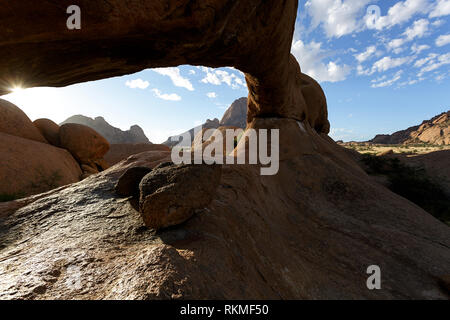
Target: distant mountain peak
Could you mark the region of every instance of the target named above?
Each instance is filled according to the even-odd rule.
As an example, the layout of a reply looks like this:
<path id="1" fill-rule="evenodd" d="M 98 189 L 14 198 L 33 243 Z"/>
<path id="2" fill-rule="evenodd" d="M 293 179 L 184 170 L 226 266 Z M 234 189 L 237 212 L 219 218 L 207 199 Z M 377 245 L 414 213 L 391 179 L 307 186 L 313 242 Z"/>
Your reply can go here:
<path id="1" fill-rule="evenodd" d="M 61 125 L 67 123 L 75 123 L 85 125 L 95 130 L 107 139 L 109 143 L 114 144 L 124 144 L 147 143 L 151 143 L 146 136 L 142 128 L 137 125 L 132 125 L 128 131 L 124 131 L 111 125 L 101 116 L 96 117 L 93 119 L 89 117 L 82 115 L 74 115 L 65 120 Z"/>
<path id="2" fill-rule="evenodd" d="M 386 134 L 382 135 L 378 135 L 373 139 L 368 142 L 376 144 L 400 144 L 423 143 L 428 143 L 438 145 L 450 145 L 450 110 L 434 117 L 429 120 L 425 120 L 419 125 L 414 126 L 404 130 L 398 131 L 390 135 Z"/>
<path id="3" fill-rule="evenodd" d="M 216 129 L 222 126 L 230 126 L 239 127 L 245 129 L 246 125 L 247 109 L 247 98 L 243 97 L 238 99 L 234 101 L 224 114 L 221 121 L 216 118 L 212 119 L 208 119 L 201 125 L 202 128 L 207 129 Z M 163 144 L 171 147 L 177 144 L 180 138 L 184 133 L 179 135 L 169 137 Z M 198 127 L 193 128 L 188 131 L 191 136 L 191 143 L 194 138 L 194 130 L 201 126 L 197 126 Z"/>

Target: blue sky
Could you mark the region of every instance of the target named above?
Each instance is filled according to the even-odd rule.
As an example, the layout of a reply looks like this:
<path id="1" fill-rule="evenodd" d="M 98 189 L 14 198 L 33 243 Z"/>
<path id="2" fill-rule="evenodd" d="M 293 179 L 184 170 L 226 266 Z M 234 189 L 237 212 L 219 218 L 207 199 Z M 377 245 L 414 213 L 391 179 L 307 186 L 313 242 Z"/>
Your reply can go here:
<path id="1" fill-rule="evenodd" d="M 332 137 L 337 140 L 367 140 L 379 133 L 390 133 L 413 125 L 449 109 L 450 83 L 450 0 L 307 0 L 300 0 L 292 51 L 299 61 L 303 72 L 309 74 L 321 83 L 327 96 Z M 203 122 L 208 118 L 220 118 L 227 107 L 236 99 L 248 95 L 243 74 L 232 68 L 214 69 L 190 66 L 143 71 L 136 74 L 61 88 L 37 88 L 18 91 L 5 97 L 20 107 L 33 119 L 46 117 L 59 122 L 74 114 L 82 114 L 93 117 L 101 115 L 113 125 L 126 130 L 133 124 L 141 125 L 152 142 L 162 142 L 170 135 L 177 134 Z"/>

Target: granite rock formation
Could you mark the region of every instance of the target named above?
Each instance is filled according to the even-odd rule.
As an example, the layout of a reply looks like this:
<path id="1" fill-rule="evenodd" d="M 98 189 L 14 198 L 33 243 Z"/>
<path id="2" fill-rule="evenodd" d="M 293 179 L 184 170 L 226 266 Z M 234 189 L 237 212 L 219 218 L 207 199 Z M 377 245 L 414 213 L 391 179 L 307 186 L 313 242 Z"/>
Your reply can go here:
<path id="1" fill-rule="evenodd" d="M 33 124 L 26 114 L 19 108 L 13 104 L 6 100 L 0 99 L 0 133 L 3 133 L 43 143 L 49 143 L 43 136 L 40 132 Z"/>
<path id="2" fill-rule="evenodd" d="M 35 13 L 34 0 L 11 1 L 0 9 L 0 93 L 6 93 L 14 82 L 26 86 L 58 86 L 132 73 L 147 68 L 190 64 L 214 67 L 233 66 L 245 73 L 249 91 L 246 126 L 254 130 L 275 128 L 280 130 L 280 159 L 278 175 L 261 176 L 259 165 L 223 165 L 216 192 L 211 192 L 211 201 L 200 211 L 182 224 L 157 233 L 143 224 L 148 222 L 129 200 L 116 196 L 114 188 L 120 176 L 131 167 L 142 166 L 152 168 L 171 159 L 168 151 L 147 152 L 132 156 L 107 170 L 77 183 L 41 196 L 0 205 L 0 298 L 33 299 L 365 299 L 449 299 L 448 293 L 441 285 L 447 279 L 450 262 L 450 232 L 448 227 L 415 205 L 371 180 L 364 172 L 327 134 L 329 126 L 322 93 L 316 82 L 303 76 L 299 65 L 290 52 L 298 2 L 294 0 L 277 1 L 255 0 L 142 0 L 78 1 L 84 12 L 83 28 L 76 32 L 67 30 L 62 16 L 70 1 L 47 1 L 40 4 L 40 15 Z M 367 290 L 367 267 L 378 264 L 382 271 L 382 290 Z M 241 139 L 235 151 L 238 155 L 246 150 L 245 140 Z M 157 204 L 165 208 L 167 200 Z M 195 173 L 185 178 L 195 180 Z M 74 278 L 80 282 L 71 286 Z"/>
<path id="3" fill-rule="evenodd" d="M 38 197 L 0 204 L 0 240 L 4 247 L 0 251 L 0 299 L 289 299 L 449 299 L 440 286 L 441 279 L 448 275 L 450 235 L 449 228 L 415 205 L 371 180 L 357 165 L 324 136 L 314 135 L 312 129 L 306 127 L 307 133 L 297 133 L 309 141 L 312 149 L 302 148 L 296 155 L 281 161 L 279 175 L 261 177 L 258 166 L 222 165 L 222 177 L 210 204 L 182 225 L 156 233 L 144 227 L 141 214 L 131 202 L 116 195 L 113 188 L 121 175 L 130 168 L 140 166 L 152 168 L 170 159 L 170 152 L 152 151 L 136 155 L 97 175 Z M 367 266 L 379 265 L 382 271 L 382 290 L 367 290 Z M 77 278 L 79 285 L 69 285 Z"/>
<path id="4" fill-rule="evenodd" d="M 220 126 L 230 126 L 245 129 L 246 127 L 247 100 L 246 97 L 235 100 L 226 111 L 223 116 L 220 122 Z"/>
<path id="5" fill-rule="evenodd" d="M 290 53 L 298 4 L 298 0 L 275 1 L 253 0 L 244 1 L 220 0 L 203 1 L 199 0 L 163 1 L 134 0 L 132 5 L 116 0 L 99 3 L 86 0 L 81 0 L 76 4 L 84 9 L 82 30 L 67 30 L 65 9 L 72 3 L 66 1 L 41 3 L 37 15 L 33 0 L 25 0 L 0 7 L 0 16 L 4 17 L 0 23 L 0 95 L 9 92 L 11 87 L 60 86 L 132 73 L 154 67 L 174 66 L 182 64 L 203 65 L 212 67 L 233 66 L 245 73 L 249 90 L 248 113 L 248 123 L 255 117 L 275 116 L 303 121 L 307 119 L 310 125 L 321 132 L 327 133 L 328 123 L 326 112 L 315 111 L 322 106 L 308 105 L 303 96 L 301 70 L 297 61 Z M 39 47 L 36 42 L 47 43 Z"/>

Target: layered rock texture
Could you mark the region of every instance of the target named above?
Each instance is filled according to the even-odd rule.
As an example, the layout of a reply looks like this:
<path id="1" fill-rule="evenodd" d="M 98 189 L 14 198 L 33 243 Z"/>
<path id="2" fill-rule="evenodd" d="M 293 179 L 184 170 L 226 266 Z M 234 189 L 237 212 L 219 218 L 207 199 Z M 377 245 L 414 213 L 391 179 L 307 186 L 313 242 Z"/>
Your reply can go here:
<path id="1" fill-rule="evenodd" d="M 245 73 L 248 86 L 247 129 L 280 129 L 280 160 L 278 174 L 263 176 L 258 165 L 222 165 L 220 178 L 200 164 L 199 169 L 180 174 L 171 166 L 155 170 L 156 190 L 140 189 L 140 196 L 166 192 L 166 201 L 156 202 L 161 210 L 154 212 L 146 204 L 136 207 L 135 199 L 118 196 L 114 190 L 120 176 L 131 167 L 152 168 L 171 159 L 169 151 L 152 151 L 134 155 L 97 175 L 44 195 L 0 205 L 0 298 L 49 299 L 242 299 L 449 299 L 446 289 L 450 262 L 450 232 L 448 227 L 412 203 L 374 182 L 327 134 L 329 129 L 325 98 L 318 83 L 302 74 L 299 65 L 290 52 L 298 2 L 294 0 L 278 1 L 248 0 L 110 1 L 106 2 L 78 1 L 83 10 L 83 28 L 76 32 L 67 30 L 63 16 L 69 2 L 42 2 L 38 16 L 31 0 L 11 2 L 0 8 L 0 94 L 6 92 L 11 84 L 60 86 L 134 72 L 147 68 L 184 64 L 236 67 Z M 192 217 L 183 210 L 182 220 L 172 219 L 178 224 L 157 233 L 148 217 L 171 212 L 183 205 L 184 198 L 196 209 Z M 367 268 L 372 265 L 381 267 L 382 290 L 367 289 Z M 194 188 L 197 175 L 201 178 L 202 201 L 197 203 L 188 187 Z M 240 139 L 234 154 L 239 155 L 247 150 L 246 139 Z M 168 181 L 171 176 L 182 177 L 186 184 Z M 174 210 L 166 207 L 169 202 L 175 204 Z"/>
<path id="2" fill-rule="evenodd" d="M 123 131 L 120 129 L 112 126 L 102 117 L 97 117 L 94 119 L 81 115 L 76 115 L 67 119 L 60 124 L 60 125 L 70 123 L 81 124 L 89 127 L 93 129 L 101 135 L 111 144 L 127 144 L 146 143 L 150 143 L 144 132 L 140 126 L 136 125 L 131 126 L 129 130 Z"/>
<path id="3" fill-rule="evenodd" d="M 440 145 L 450 145 L 450 111 L 447 111 L 428 120 L 423 121 L 422 124 L 408 128 L 408 129 L 396 132 L 390 135 L 377 135 L 374 139 L 370 140 L 371 143 L 380 144 L 401 144 L 426 143 Z"/>

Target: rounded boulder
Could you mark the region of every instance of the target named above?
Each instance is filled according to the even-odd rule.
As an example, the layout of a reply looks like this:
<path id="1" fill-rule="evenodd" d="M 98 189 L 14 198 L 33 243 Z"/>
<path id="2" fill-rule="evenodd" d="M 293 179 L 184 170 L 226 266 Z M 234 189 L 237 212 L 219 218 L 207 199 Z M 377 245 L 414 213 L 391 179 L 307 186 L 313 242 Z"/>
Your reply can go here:
<path id="1" fill-rule="evenodd" d="M 60 143 L 61 147 L 66 149 L 81 163 L 87 164 L 95 162 L 97 160 L 102 159 L 104 155 L 108 152 L 110 146 L 108 142 L 104 137 L 94 130 L 84 125 L 68 123 L 61 126 L 59 131 Z"/>
<path id="2" fill-rule="evenodd" d="M 0 133 L 3 133 L 43 143 L 48 143 L 44 137 L 34 125 L 25 113 L 19 108 L 15 105 L 5 100 L 0 99 Z"/>
<path id="3" fill-rule="evenodd" d="M 38 119 L 33 122 L 35 126 L 45 138 L 51 145 L 59 147 L 60 143 L 59 138 L 59 125 L 52 121 L 53 120 L 45 119 Z"/>
<path id="4" fill-rule="evenodd" d="M 6 134 L 0 133 L 0 161 L 1 165 L 0 176 L 0 195 L 7 195 L 12 199 L 24 197 L 29 195 L 38 194 L 58 187 L 80 181 L 81 170 L 79 165 L 67 150 L 61 149 L 48 144 L 43 144 L 27 139 Z"/>

